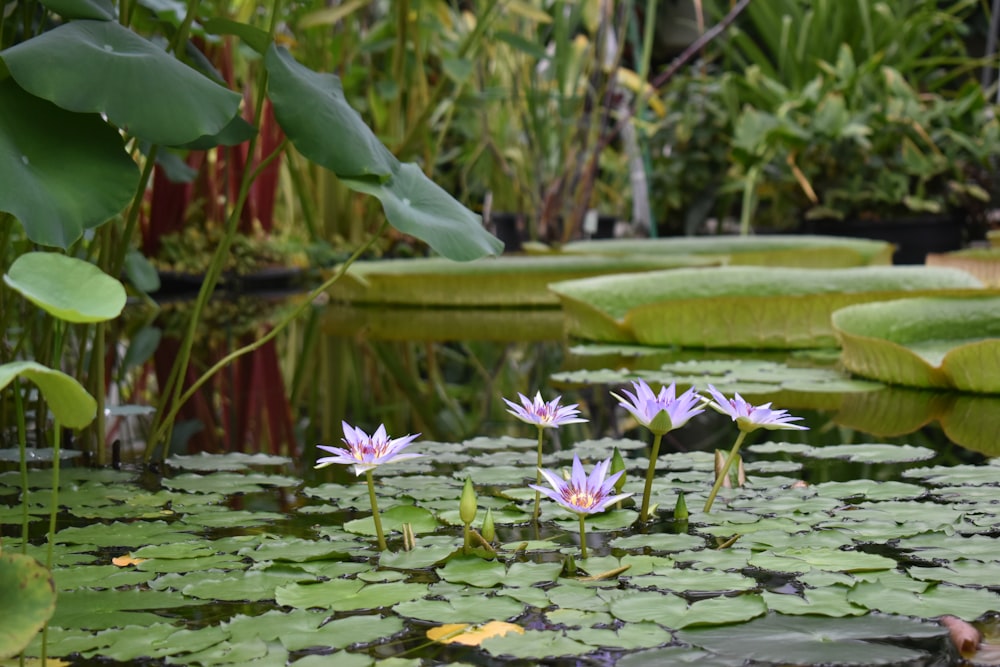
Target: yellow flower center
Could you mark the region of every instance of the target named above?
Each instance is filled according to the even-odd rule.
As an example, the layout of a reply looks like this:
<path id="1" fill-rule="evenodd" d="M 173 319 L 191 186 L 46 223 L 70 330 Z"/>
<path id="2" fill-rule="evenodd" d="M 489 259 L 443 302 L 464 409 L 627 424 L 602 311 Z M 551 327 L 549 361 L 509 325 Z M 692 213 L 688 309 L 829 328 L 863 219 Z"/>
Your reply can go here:
<path id="1" fill-rule="evenodd" d="M 584 509 L 589 509 L 593 507 L 597 504 L 597 497 L 593 494 L 585 490 L 571 488 L 566 491 L 566 501 L 577 507 Z"/>
<path id="2" fill-rule="evenodd" d="M 354 458 L 359 461 L 365 461 L 366 455 L 372 459 L 378 459 L 385 455 L 387 451 L 389 442 L 387 440 L 376 442 L 369 438 L 359 443 L 351 448 L 351 452 Z"/>

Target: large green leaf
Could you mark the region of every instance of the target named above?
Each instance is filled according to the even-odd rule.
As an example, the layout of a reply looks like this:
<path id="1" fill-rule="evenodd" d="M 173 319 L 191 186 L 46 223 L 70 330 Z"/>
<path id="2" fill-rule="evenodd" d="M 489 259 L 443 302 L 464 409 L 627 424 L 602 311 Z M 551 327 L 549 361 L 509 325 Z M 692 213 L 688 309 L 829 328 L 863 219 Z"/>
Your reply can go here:
<path id="1" fill-rule="evenodd" d="M 159 47 L 113 21 L 78 20 L 70 22 L 0 52 L 0 56 L 15 81 L 27 91 L 70 111 L 104 113 L 112 123 L 134 135 L 155 144 L 176 145 L 187 143 L 205 135 L 214 135 L 227 125 L 237 113 L 241 100 L 240 95 L 217 84 L 169 55 Z"/>
<path id="2" fill-rule="evenodd" d="M 72 323 L 89 323 L 109 320 L 119 316 L 126 302 L 126 292 L 121 282 L 103 272 L 95 264 L 54 252 L 30 252 L 17 258 L 4 276 L 5 283 L 33 303 L 55 317 Z"/>
<path id="3" fill-rule="evenodd" d="M 97 227 L 122 210 L 132 198 L 139 178 L 138 168 L 124 150 L 121 136 L 97 115 L 72 113 L 25 92 L 12 80 L 0 81 L 0 180 L 0 210 L 9 212 L 21 221 L 29 238 L 37 244 L 66 248 L 80 238 L 85 229 Z"/>
<path id="4" fill-rule="evenodd" d="M 55 608 L 56 592 L 51 573 L 33 558 L 20 554 L 5 552 L 0 555 L 0 597 L 4 602 L 4 620 L 0 627 L 0 659 L 12 657 L 21 652 L 50 618 Z"/>
<path id="5" fill-rule="evenodd" d="M 49 368 L 33 361 L 18 361 L 0 365 L 0 391 L 17 377 L 22 376 L 32 381 L 39 388 L 49 408 L 60 423 L 70 428 L 84 428 L 96 417 L 97 403 L 78 381 L 59 370 Z"/>
<path id="6" fill-rule="evenodd" d="M 876 304 L 864 304 L 842 309 L 833 314 L 832 323 L 843 344 L 842 361 L 847 368 L 856 373 L 891 383 L 922 387 L 949 387 L 971 392 L 1000 393 L 1000 320 L 997 316 L 1000 297 L 991 296 L 982 298 L 955 298 L 933 297 L 902 299 Z"/>
<path id="7" fill-rule="evenodd" d="M 115 20 L 116 12 L 114 4 L 109 0 L 44 0 L 42 4 L 66 19 L 74 19 Z"/>
<path id="8" fill-rule="evenodd" d="M 370 261 L 354 263 L 343 277 L 329 290 L 334 299 L 359 303 L 383 303 L 413 306 L 525 306 L 558 305 L 558 297 L 546 289 L 550 282 L 582 278 L 611 273 L 627 273 L 686 266 L 709 265 L 712 261 L 688 256 L 582 256 L 510 256 L 469 264 L 438 258 Z"/>
<path id="9" fill-rule="evenodd" d="M 636 341 L 646 345 L 745 348 L 801 348 L 834 346 L 837 342 L 829 320 L 832 312 L 847 305 L 886 300 L 909 294 L 970 293 L 981 290 L 981 284 L 966 273 L 953 269 L 902 266 L 829 269 L 798 269 L 774 267 L 726 267 L 649 272 L 641 275 L 606 276 L 552 284 L 548 287 L 558 295 L 568 315 L 570 333 L 581 338 L 614 342 Z"/>
<path id="10" fill-rule="evenodd" d="M 266 53 L 265 62 L 269 75 L 268 92 L 279 123 L 290 140 L 303 155 L 333 172 L 350 188 L 377 197 L 381 202 L 388 221 L 399 230 L 427 242 L 435 251 L 453 260 L 470 260 L 502 250 L 502 243 L 486 231 L 479 218 L 424 175 L 417 165 L 400 163 L 365 124 L 358 113 L 347 104 L 339 79 L 335 75 L 318 73 L 300 64 L 285 50 L 272 45 Z"/>
<path id="11" fill-rule="evenodd" d="M 563 245 L 561 252 L 571 254 L 602 254 L 623 255 L 636 254 L 675 255 L 707 255 L 721 258 L 730 265 L 758 265 L 815 268 L 837 268 L 854 266 L 891 264 L 893 246 L 883 241 L 808 235 L 729 236 L 673 237 L 653 239 L 620 239 L 576 241 Z"/>

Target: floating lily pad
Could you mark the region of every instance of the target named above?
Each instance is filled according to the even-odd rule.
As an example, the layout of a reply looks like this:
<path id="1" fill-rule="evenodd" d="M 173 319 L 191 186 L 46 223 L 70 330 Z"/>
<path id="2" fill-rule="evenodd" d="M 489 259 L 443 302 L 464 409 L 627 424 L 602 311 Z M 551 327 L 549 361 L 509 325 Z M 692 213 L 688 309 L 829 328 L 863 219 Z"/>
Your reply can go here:
<path id="1" fill-rule="evenodd" d="M 840 619 L 835 624 L 822 617 L 770 615 L 736 627 L 684 630 L 677 635 L 681 641 L 726 655 L 737 655 L 745 659 L 795 665 L 870 665 L 899 664 L 927 658 L 925 651 L 893 646 L 889 641 L 903 642 L 915 639 L 940 639 L 939 650 L 943 655 L 947 649 L 946 630 L 937 625 L 903 618 L 870 616 Z"/>
<path id="2" fill-rule="evenodd" d="M 797 269 L 754 267 L 726 267 L 645 273 L 640 281 L 629 275 L 607 276 L 551 284 L 548 288 L 558 295 L 567 314 L 570 334 L 582 339 L 610 342 L 638 342 L 646 345 L 720 348 L 803 348 L 831 346 L 838 344 L 829 320 L 832 312 L 849 305 L 891 299 L 909 294 L 920 295 L 944 292 L 971 294 L 981 290 L 981 284 L 966 273 L 956 270 L 901 266 L 834 269 Z"/>
<path id="3" fill-rule="evenodd" d="M 832 322 L 843 344 L 842 360 L 846 367 L 857 374 L 891 383 L 920 387 L 943 387 L 982 393 L 1000 393 L 1000 320 L 996 317 L 1000 296 L 982 298 L 921 298 L 893 300 L 876 305 L 864 304 L 842 309 L 833 315 Z"/>

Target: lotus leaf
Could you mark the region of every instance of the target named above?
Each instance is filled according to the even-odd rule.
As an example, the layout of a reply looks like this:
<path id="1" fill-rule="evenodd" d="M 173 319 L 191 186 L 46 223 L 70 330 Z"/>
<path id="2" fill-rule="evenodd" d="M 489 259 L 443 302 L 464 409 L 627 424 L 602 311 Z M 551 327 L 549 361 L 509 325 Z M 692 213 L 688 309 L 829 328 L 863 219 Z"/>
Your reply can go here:
<path id="1" fill-rule="evenodd" d="M 412 306 L 555 306 L 559 299 L 545 288 L 549 283 L 595 276 L 717 264 L 714 260 L 685 256 L 669 256 L 641 255 L 616 257 L 575 255 L 549 257 L 507 256 L 471 264 L 455 262 L 441 258 L 386 260 L 354 263 L 342 278 L 333 285 L 329 294 L 337 300 L 359 303 L 398 304 Z"/>
<path id="2" fill-rule="evenodd" d="M 648 345 L 719 348 L 801 348 L 834 346 L 838 343 L 830 324 L 830 313 L 849 305 L 898 298 L 905 295 L 950 294 L 974 294 L 982 289 L 979 282 L 964 272 L 952 269 L 901 266 L 830 269 L 800 269 L 765 267 L 726 267 L 647 272 L 641 275 L 614 275 L 556 283 L 549 286 L 559 297 L 568 316 L 570 334 L 581 338 L 609 342 L 637 342 Z"/>
<path id="3" fill-rule="evenodd" d="M 4 601 L 4 622 L 0 631 L 0 659 L 19 654 L 51 616 L 56 605 L 56 592 L 51 573 L 34 559 L 25 555 L 13 553 L 1 553 L 0 558 L 0 596 Z"/>
<path id="4" fill-rule="evenodd" d="M 1000 393 L 1000 319 L 997 315 L 1000 304 L 1000 296 L 975 298 L 927 297 L 895 300 L 878 304 L 858 304 L 833 313 L 832 323 L 843 345 L 842 359 L 845 366 L 855 373 L 890 383 L 929 388 L 937 387 L 982 393 Z"/>
<path id="5" fill-rule="evenodd" d="M 803 235 L 769 235 L 761 236 L 681 237 L 653 239 L 623 239 L 578 241 L 565 244 L 560 251 L 569 254 L 596 254 L 619 255 L 635 254 L 674 255 L 697 255 L 717 258 L 731 265 L 758 265 L 815 268 L 834 268 L 869 265 L 891 264 L 893 249 L 890 243 L 875 240 Z"/>

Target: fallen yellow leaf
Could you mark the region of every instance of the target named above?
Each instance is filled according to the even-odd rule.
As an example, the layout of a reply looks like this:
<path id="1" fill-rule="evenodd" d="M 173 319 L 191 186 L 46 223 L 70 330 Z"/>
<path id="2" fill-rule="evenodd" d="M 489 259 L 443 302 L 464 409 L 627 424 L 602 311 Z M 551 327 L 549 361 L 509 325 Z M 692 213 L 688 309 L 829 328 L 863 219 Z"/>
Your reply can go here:
<path id="1" fill-rule="evenodd" d="M 121 567 L 125 567 L 138 564 L 143 562 L 147 559 L 139 558 L 133 558 L 130 554 L 113 558 L 112 563 L 116 566 Z"/>
<path id="2" fill-rule="evenodd" d="M 478 646 L 486 639 L 493 637 L 505 635 L 510 632 L 515 632 L 519 634 L 524 634 L 524 628 L 515 624 L 498 621 L 491 621 L 484 624 L 473 625 L 460 623 L 446 624 L 429 629 L 426 634 L 429 639 L 443 643 L 457 643 L 469 646 Z"/>

